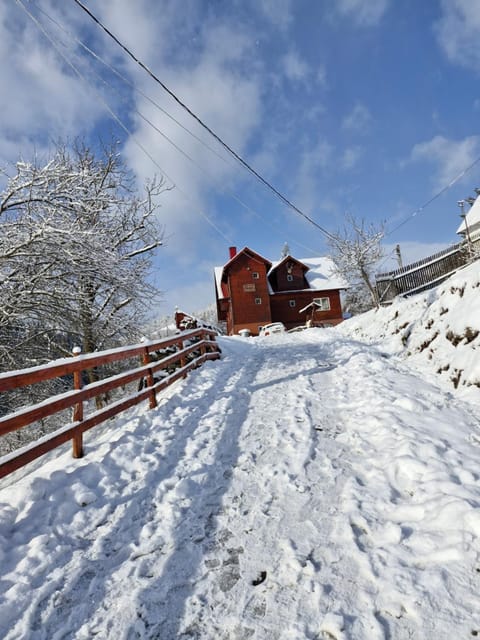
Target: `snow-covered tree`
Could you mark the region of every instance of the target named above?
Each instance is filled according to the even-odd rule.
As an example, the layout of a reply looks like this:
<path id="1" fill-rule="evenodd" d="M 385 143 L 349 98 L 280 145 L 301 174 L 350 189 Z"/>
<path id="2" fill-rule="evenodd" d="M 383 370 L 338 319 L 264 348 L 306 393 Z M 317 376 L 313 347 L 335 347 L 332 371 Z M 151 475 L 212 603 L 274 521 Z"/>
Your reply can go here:
<path id="1" fill-rule="evenodd" d="M 98 153 L 78 142 L 70 149 L 60 143 L 48 163 L 18 161 L 14 175 L 6 176 L 4 191 L 0 195 L 0 371 L 35 365 L 71 353 L 72 347 L 77 344 L 86 352 L 103 349 L 138 337 L 147 312 L 159 293 L 149 281 L 153 252 L 162 244 L 163 230 L 157 218 L 158 197 L 166 188 L 162 179 L 153 179 L 139 194 L 132 176 L 114 146 L 105 147 Z M 0 400 L 0 415 L 63 390 L 64 385 L 71 386 L 71 381 L 56 380 L 3 394 Z M 5 453 L 59 426 L 68 416 L 58 415 L 20 431 L 8 434 L 0 439 L 0 453 Z M 97 377 L 97 371 L 89 371 L 90 381 Z"/>
<path id="2" fill-rule="evenodd" d="M 379 306 L 378 298 L 374 282 L 374 269 L 385 254 L 381 243 L 385 233 L 382 225 L 366 224 L 364 220 L 358 220 L 352 215 L 346 214 L 343 229 L 332 234 L 327 241 L 330 250 L 330 254 L 336 266 L 338 272 L 350 285 L 349 295 L 359 312 L 370 308 Z"/>
<path id="3" fill-rule="evenodd" d="M 154 179 L 138 194 L 133 178 L 114 145 L 104 147 L 96 154 L 84 144 L 76 143 L 71 150 L 61 143 L 48 163 L 17 162 L 15 174 L 9 177 L 4 191 L 0 195 L 0 366 L 4 369 L 32 364 L 68 353 L 74 344 L 79 344 L 85 352 L 105 348 L 123 339 L 138 326 L 157 293 L 148 280 L 154 250 L 162 244 L 163 232 L 156 214 L 157 198 L 166 188 L 163 180 Z"/>

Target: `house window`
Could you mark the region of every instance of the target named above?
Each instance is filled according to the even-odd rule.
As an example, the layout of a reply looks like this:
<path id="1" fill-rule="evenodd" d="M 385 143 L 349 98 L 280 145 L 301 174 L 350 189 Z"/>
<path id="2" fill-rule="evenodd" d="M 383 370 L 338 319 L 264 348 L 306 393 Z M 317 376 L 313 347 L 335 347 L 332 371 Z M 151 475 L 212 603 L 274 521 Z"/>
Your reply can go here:
<path id="1" fill-rule="evenodd" d="M 292 282 L 293 280 L 293 275 L 291 274 L 287 274 L 287 281 Z"/>
<path id="2" fill-rule="evenodd" d="M 314 298 L 313 301 L 317 306 L 319 310 L 326 311 L 330 310 L 330 300 L 327 296 L 322 298 Z"/>
<path id="3" fill-rule="evenodd" d="M 289 306 L 291 307 L 295 307 L 296 305 L 296 301 L 294 299 L 290 299 L 292 300 L 289 300 Z"/>
<path id="4" fill-rule="evenodd" d="M 261 305 L 262 303 L 262 299 L 260 297 L 256 297 L 258 298 L 255 298 L 255 304 L 257 305 Z"/>
<path id="5" fill-rule="evenodd" d="M 259 273 L 257 272 L 252 272 L 252 278 L 255 279 L 259 279 Z"/>

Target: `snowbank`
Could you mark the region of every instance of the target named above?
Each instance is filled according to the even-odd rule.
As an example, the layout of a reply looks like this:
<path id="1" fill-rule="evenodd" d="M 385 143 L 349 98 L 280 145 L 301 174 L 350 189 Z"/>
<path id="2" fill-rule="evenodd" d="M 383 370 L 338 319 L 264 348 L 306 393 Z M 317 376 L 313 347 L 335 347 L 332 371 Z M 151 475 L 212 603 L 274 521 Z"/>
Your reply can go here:
<path id="1" fill-rule="evenodd" d="M 480 379 L 480 260 L 459 271 L 438 287 L 430 291 L 407 298 L 397 298 L 392 305 L 357 316 L 343 323 L 339 329 L 342 333 L 376 345 L 387 353 L 409 358 L 409 362 L 425 371 L 438 374 L 454 388 L 469 390 L 469 397 L 479 397 Z"/>
<path id="2" fill-rule="evenodd" d="M 88 640 L 93 637 L 132 640 L 385 640 L 469 638 L 480 634 L 480 524 L 479 429 L 478 408 L 408 368 L 397 358 L 342 334 L 337 328 L 258 338 L 221 338 L 223 360 L 206 364 L 177 385 L 154 411 L 134 410 L 125 418 L 88 433 L 85 458 L 76 461 L 60 451 L 26 475 L 0 490 L 0 637 L 6 640 Z"/>

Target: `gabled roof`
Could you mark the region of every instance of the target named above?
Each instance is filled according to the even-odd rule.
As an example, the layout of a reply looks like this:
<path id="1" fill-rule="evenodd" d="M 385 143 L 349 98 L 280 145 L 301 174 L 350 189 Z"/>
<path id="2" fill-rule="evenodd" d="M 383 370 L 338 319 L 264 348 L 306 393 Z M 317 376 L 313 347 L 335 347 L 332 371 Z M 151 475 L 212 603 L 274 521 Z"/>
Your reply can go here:
<path id="1" fill-rule="evenodd" d="M 217 294 L 218 299 L 225 298 L 226 294 L 222 284 L 225 280 L 225 276 L 229 266 L 242 254 L 246 253 L 255 259 L 267 265 L 267 271 L 268 275 L 272 274 L 282 263 L 289 260 L 301 265 L 305 270 L 305 277 L 310 289 L 310 290 L 321 291 L 340 289 L 346 289 L 349 285 L 343 278 L 336 273 L 335 264 L 329 257 L 321 257 L 298 259 L 288 256 L 279 261 L 271 262 L 247 247 L 245 247 L 232 258 L 222 267 L 215 267 L 214 269 Z M 272 293 L 271 289 L 269 284 L 269 291 Z"/>
<path id="2" fill-rule="evenodd" d="M 304 270 L 308 270 L 309 268 L 304 262 L 297 259 L 289 255 L 287 255 L 280 261 L 273 262 L 271 267 L 269 271 L 268 272 L 268 276 L 269 276 L 282 265 L 285 263 L 290 262 L 294 262 L 300 265 Z"/>
<path id="3" fill-rule="evenodd" d="M 301 309 L 300 308 L 299 313 L 302 313 L 306 311 L 307 309 L 312 308 L 321 308 L 321 304 L 318 303 L 314 301 L 312 301 Z"/>
<path id="4" fill-rule="evenodd" d="M 337 273 L 334 261 L 328 257 L 303 258 L 299 261 L 306 265 L 309 269 L 305 275 L 311 289 L 317 290 L 340 289 L 346 289 L 350 286 L 345 279 Z"/>
<path id="5" fill-rule="evenodd" d="M 320 291 L 335 289 L 346 289 L 349 285 L 343 278 L 336 273 L 336 269 L 333 260 L 327 257 L 320 257 L 296 259 L 290 256 L 288 256 L 280 261 L 274 262 L 268 274 L 270 274 L 287 260 L 292 260 L 299 264 L 305 268 L 305 277 L 310 289 Z"/>
<path id="6" fill-rule="evenodd" d="M 255 260 L 264 264 L 268 265 L 269 268 L 272 263 L 268 260 L 259 254 L 252 250 L 247 247 L 245 247 L 239 251 L 223 266 L 222 277 L 223 277 L 228 269 L 235 261 L 239 259 L 240 256 L 246 254 Z"/>
<path id="7" fill-rule="evenodd" d="M 477 230 L 480 226 L 480 198 L 477 198 L 472 206 L 461 223 L 456 232 L 458 234 L 466 234 L 466 223 L 469 230 Z"/>
<path id="8" fill-rule="evenodd" d="M 271 266 L 272 263 L 259 254 L 245 246 L 242 250 L 237 252 L 224 266 L 218 267 L 214 267 L 215 280 L 218 298 L 221 299 L 225 297 L 225 293 L 222 284 L 226 279 L 226 274 L 230 266 L 242 255 L 248 254 L 252 258 L 266 265 L 268 270 Z"/>
<path id="9" fill-rule="evenodd" d="M 214 268 L 214 273 L 216 289 L 217 297 L 219 299 L 221 299 L 225 297 L 225 293 L 222 289 L 222 280 L 223 266 L 221 267 L 217 266 L 215 267 Z"/>

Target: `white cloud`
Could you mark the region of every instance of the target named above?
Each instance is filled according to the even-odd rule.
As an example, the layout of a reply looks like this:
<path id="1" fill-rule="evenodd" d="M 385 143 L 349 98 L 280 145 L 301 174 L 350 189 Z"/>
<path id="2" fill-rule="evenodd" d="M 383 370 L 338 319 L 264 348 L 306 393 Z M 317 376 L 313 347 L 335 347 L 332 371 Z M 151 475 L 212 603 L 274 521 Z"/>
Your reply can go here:
<path id="1" fill-rule="evenodd" d="M 450 61 L 466 66 L 480 68 L 480 50 L 479 46 L 480 34 L 480 2 L 473 0 L 441 0 L 442 14 L 435 26 L 435 30 L 438 42 Z"/>
<path id="2" fill-rule="evenodd" d="M 172 314 L 176 307 L 192 312 L 204 309 L 208 305 L 215 302 L 215 289 L 211 262 L 207 264 L 200 263 L 195 269 L 184 269 L 183 274 L 176 278 L 171 277 L 166 280 L 163 276 L 159 278 L 158 286 L 162 291 L 162 298 L 159 304 L 159 313 Z M 168 262 L 172 257 L 169 253 L 170 247 L 167 246 L 160 257 L 160 264 L 164 263 L 168 269 Z M 219 260 L 218 264 L 224 264 L 228 259 L 227 247 Z"/>
<path id="3" fill-rule="evenodd" d="M 315 69 L 308 64 L 295 49 L 290 48 L 285 55 L 281 58 L 281 62 L 283 69 L 283 74 L 289 81 L 307 84 L 315 84 L 324 88 L 327 86 L 327 71 L 325 65 L 321 64 Z"/>
<path id="4" fill-rule="evenodd" d="M 378 24 L 386 11 L 390 0 L 334 0 L 336 11 L 342 15 L 351 18 L 358 26 L 374 26 Z"/>
<path id="5" fill-rule="evenodd" d="M 140 110 L 194 162 L 189 160 L 139 118 L 135 122 L 135 136 L 128 140 L 125 150 L 129 163 L 140 177 L 152 175 L 157 169 L 138 146 L 137 141 L 150 152 L 178 187 L 166 196 L 162 204 L 161 217 L 168 234 L 172 235 L 170 244 L 182 261 L 194 263 L 200 251 L 199 237 L 207 235 L 211 228 L 207 218 L 216 225 L 214 212 L 209 205 L 213 189 L 218 193 L 229 188 L 235 177 L 246 175 L 239 164 L 176 104 L 157 88 L 156 97 L 168 111 L 223 157 L 228 159 L 224 162 L 195 140 L 192 136 L 162 114 L 150 104 L 141 104 Z M 261 83 L 253 74 L 243 74 L 242 63 L 251 51 L 251 42 L 246 35 L 224 25 L 204 30 L 198 43 L 199 55 L 194 65 L 162 65 L 164 82 L 181 100 L 236 151 L 242 153 L 250 136 L 260 120 L 262 111 L 260 99 Z M 226 244 L 229 239 L 217 234 L 218 241 Z M 226 236 L 228 231 L 223 224 L 221 230 Z"/>
<path id="6" fill-rule="evenodd" d="M 203 57 L 209 60 L 219 66 L 223 66 L 231 62 L 241 62 L 244 57 L 248 55 L 253 46 L 253 38 L 244 31 L 238 29 L 234 30 L 231 25 L 223 23 L 207 26 L 204 30 L 202 43 L 203 47 Z"/>
<path id="7" fill-rule="evenodd" d="M 168 31 L 172 17 L 167 3 L 162 3 L 162 12 L 155 11 L 149 0 L 137 0 L 133 3 L 129 0 L 117 0 L 113 3 L 98 2 L 96 11 L 98 16 L 115 36 L 119 37 L 125 46 L 131 50 L 134 55 L 144 62 L 148 62 L 154 59 L 153 51 L 157 59 L 162 55 L 168 42 Z M 126 60 L 124 55 L 120 53 L 120 49 L 110 41 L 112 49 L 120 54 L 120 59 Z"/>
<path id="8" fill-rule="evenodd" d="M 325 65 L 320 65 L 318 69 L 317 70 L 316 77 L 317 81 L 320 85 L 325 86 L 327 85 L 327 73 Z"/>
<path id="9" fill-rule="evenodd" d="M 332 162 L 334 147 L 325 140 L 319 140 L 316 144 L 302 153 L 298 171 L 296 176 L 295 187 L 296 196 L 295 201 L 299 203 L 300 207 L 307 213 L 317 208 L 318 200 L 319 174 L 327 169 Z"/>
<path id="10" fill-rule="evenodd" d="M 411 161 L 426 161 L 436 165 L 436 172 L 434 176 L 434 188 L 439 189 L 447 186 L 450 182 L 461 174 L 480 154 L 480 136 L 471 136 L 459 141 L 450 140 L 442 136 L 436 136 L 429 141 L 417 144 L 413 148 L 410 157 Z"/>
<path id="11" fill-rule="evenodd" d="M 364 105 L 357 102 L 350 113 L 345 117 L 342 123 L 342 128 L 350 132 L 361 133 L 365 133 L 369 128 L 372 118 L 368 108 Z"/>
<path id="12" fill-rule="evenodd" d="M 361 148 L 356 146 L 354 147 L 350 147 L 345 150 L 342 155 L 340 164 L 343 169 L 348 170 L 353 168 L 357 165 L 362 153 Z"/>
<path id="13" fill-rule="evenodd" d="M 292 81 L 302 82 L 307 80 L 310 73 L 310 69 L 308 65 L 300 56 L 297 51 L 291 50 L 282 58 L 284 73 L 287 78 Z"/>
<path id="14" fill-rule="evenodd" d="M 293 19 L 292 12 L 292 0 L 256 0 L 256 4 L 273 25 L 282 31 L 286 31 L 290 25 Z"/>
<path id="15" fill-rule="evenodd" d="M 16 161 L 15 147 L 31 155 L 33 147 L 42 148 L 61 137 L 74 136 L 91 127 L 93 122 L 104 113 L 104 108 L 92 89 L 80 80 L 58 55 L 42 34 L 14 4 L 8 8 L 4 4 L 0 9 L 0 56 L 4 63 L 0 67 L 0 86 L 4 87 L 0 94 L 0 111 L 2 115 L 0 122 L 0 156 L 3 161 Z"/>

